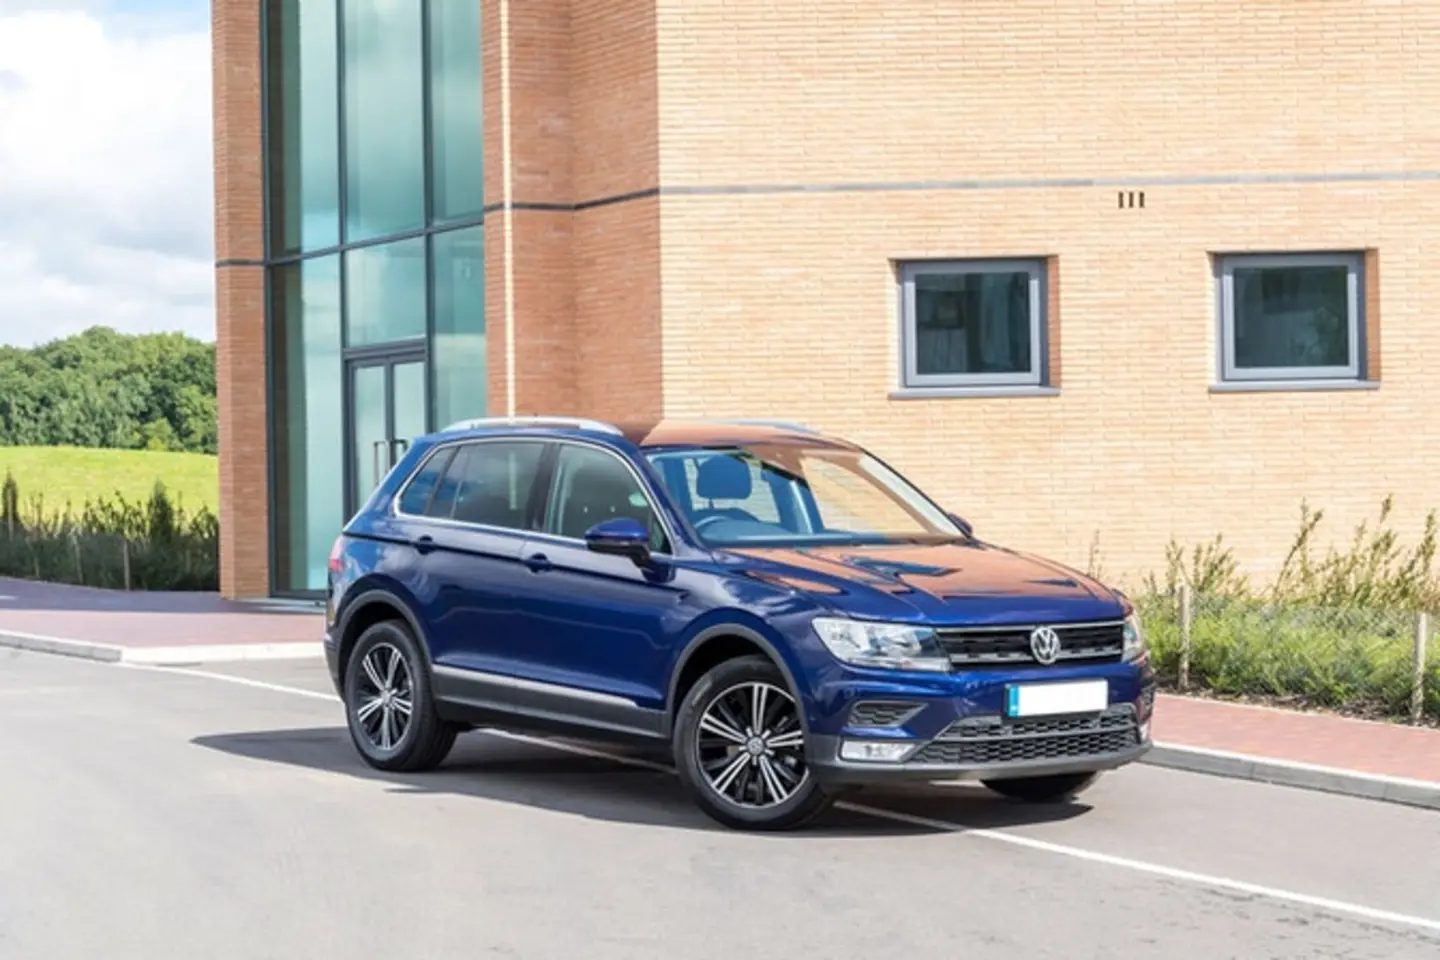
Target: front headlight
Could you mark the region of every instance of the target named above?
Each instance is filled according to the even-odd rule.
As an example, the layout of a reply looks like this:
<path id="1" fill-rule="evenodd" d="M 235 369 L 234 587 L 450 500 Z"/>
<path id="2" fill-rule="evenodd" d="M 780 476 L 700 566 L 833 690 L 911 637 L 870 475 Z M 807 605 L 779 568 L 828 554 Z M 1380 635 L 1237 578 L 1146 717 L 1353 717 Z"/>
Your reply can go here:
<path id="1" fill-rule="evenodd" d="M 812 621 L 815 631 L 828 650 L 841 661 L 858 666 L 891 669 L 943 672 L 950 669 L 948 657 L 941 650 L 933 630 L 923 627 L 852 620 L 843 618 L 818 617 Z"/>
<path id="2" fill-rule="evenodd" d="M 1124 619 L 1123 634 L 1124 642 L 1122 659 L 1127 663 L 1138 659 L 1145 654 L 1146 649 L 1138 614 L 1133 612 Z"/>

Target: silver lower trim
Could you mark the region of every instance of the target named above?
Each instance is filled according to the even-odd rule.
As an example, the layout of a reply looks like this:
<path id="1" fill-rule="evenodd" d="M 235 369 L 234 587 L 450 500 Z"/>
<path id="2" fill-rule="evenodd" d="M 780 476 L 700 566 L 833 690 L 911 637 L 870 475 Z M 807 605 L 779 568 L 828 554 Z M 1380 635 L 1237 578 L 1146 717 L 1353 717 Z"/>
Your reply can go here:
<path id="1" fill-rule="evenodd" d="M 522 690 L 603 704 L 633 708 L 637 706 L 636 702 L 629 698 L 567 686 L 525 679 L 487 671 L 449 667 L 437 665 L 433 668 L 435 674 L 461 680 L 478 681 L 512 689 Z"/>

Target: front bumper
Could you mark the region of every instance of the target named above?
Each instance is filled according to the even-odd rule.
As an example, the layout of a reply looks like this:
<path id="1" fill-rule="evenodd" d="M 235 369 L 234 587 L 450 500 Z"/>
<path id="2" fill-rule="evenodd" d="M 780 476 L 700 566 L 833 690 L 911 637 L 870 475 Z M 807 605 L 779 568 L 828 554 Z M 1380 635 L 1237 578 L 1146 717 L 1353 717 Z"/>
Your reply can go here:
<path id="1" fill-rule="evenodd" d="M 1059 775 L 1115 769 L 1138 760 L 1152 748 L 1150 730 L 1156 685 L 1148 661 L 1083 668 L 890 679 L 882 684 L 873 676 L 838 676 L 811 713 L 806 762 L 817 780 L 834 784 L 861 784 L 900 780 L 982 780 Z M 1043 712 L 1021 717 L 1006 704 L 1009 687 L 1039 685 L 1068 681 L 1104 682 L 1101 701 L 1079 712 Z M 847 742 L 904 751 L 903 755 L 876 760 L 842 751 Z"/>
<path id="2" fill-rule="evenodd" d="M 838 756 L 842 738 L 830 736 L 811 737 L 808 765 L 818 782 L 835 784 L 869 784 L 896 781 L 971 781 L 1027 777 L 1039 777 L 1110 770 L 1137 761 L 1151 749 L 1153 743 L 1147 738 L 1113 751 L 1075 756 L 1055 756 L 1001 762 L 985 761 L 976 763 L 909 761 L 893 763 L 845 761 Z"/>

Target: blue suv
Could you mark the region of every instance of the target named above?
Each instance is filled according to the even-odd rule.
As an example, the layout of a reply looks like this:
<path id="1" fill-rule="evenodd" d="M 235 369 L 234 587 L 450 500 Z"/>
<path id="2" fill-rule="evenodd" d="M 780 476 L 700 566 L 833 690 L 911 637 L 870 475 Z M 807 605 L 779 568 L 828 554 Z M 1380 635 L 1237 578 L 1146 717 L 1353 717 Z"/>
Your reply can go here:
<path id="1" fill-rule="evenodd" d="M 1064 799 L 1149 750 L 1154 676 L 1134 609 L 1124 596 L 1066 567 L 985 542 L 886 464 L 855 444 L 789 424 L 673 421 L 627 426 L 555 416 L 468 421 L 416 440 L 348 524 L 330 556 L 325 651 L 355 745 L 366 762 L 387 771 L 417 771 L 439 766 L 462 731 L 488 726 L 666 745 L 689 795 L 711 818 L 737 829 L 782 829 L 801 824 L 850 787 L 881 781 L 973 779 L 1010 798 L 1041 802 Z"/>

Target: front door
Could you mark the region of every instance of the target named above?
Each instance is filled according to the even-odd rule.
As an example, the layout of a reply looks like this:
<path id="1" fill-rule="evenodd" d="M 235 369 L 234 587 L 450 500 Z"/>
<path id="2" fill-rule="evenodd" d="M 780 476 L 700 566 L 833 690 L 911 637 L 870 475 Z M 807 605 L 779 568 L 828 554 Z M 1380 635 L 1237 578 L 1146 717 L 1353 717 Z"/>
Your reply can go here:
<path id="1" fill-rule="evenodd" d="M 516 656 L 523 656 L 532 679 L 569 686 L 591 697 L 616 698 L 652 711 L 662 707 L 668 692 L 664 685 L 676 638 L 694 613 L 684 605 L 688 592 L 669 559 L 660 559 L 652 569 L 642 569 L 630 558 L 591 552 L 584 541 L 585 531 L 599 522 L 621 516 L 640 520 L 652 529 L 652 549 L 665 556 L 672 548 L 637 473 L 615 453 L 592 445 L 566 442 L 558 444 L 541 528 L 525 542 L 520 561 L 532 572 L 527 586 L 513 597 L 523 627 Z M 607 718 L 613 723 L 638 727 L 645 722 L 631 711 Z"/>
<path id="2" fill-rule="evenodd" d="M 352 360 L 348 364 L 348 399 L 347 516 L 353 515 L 408 449 L 412 439 L 427 432 L 427 378 L 425 357 L 422 351 L 410 351 Z"/>

